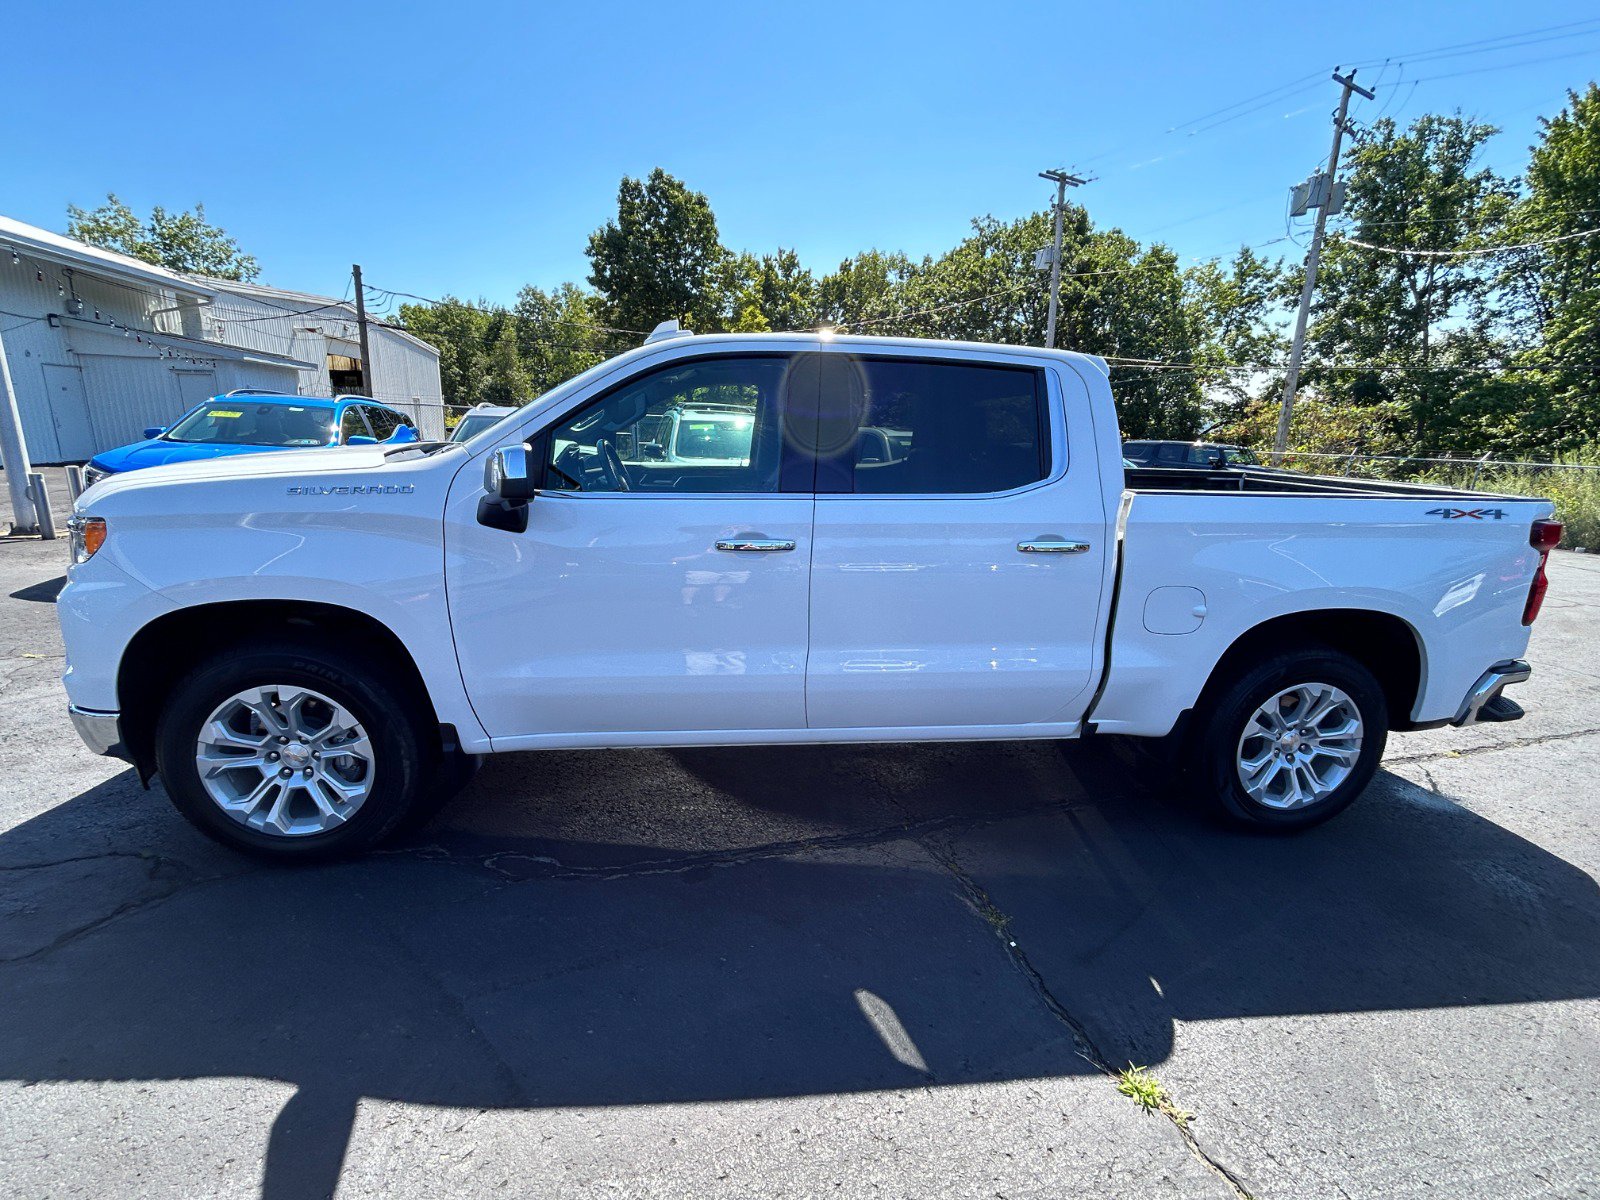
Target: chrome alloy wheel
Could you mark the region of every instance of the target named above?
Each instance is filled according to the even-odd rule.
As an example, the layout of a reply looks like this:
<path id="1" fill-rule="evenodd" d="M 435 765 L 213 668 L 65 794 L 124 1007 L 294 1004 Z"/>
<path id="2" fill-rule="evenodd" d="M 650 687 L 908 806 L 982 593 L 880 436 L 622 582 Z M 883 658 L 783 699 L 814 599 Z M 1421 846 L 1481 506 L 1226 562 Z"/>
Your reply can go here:
<path id="1" fill-rule="evenodd" d="M 242 690 L 222 702 L 204 722 L 197 737 L 195 761 L 201 783 L 212 800 L 232 819 L 247 827 L 278 838 L 319 834 L 340 826 L 358 810 L 370 794 L 375 772 L 375 753 L 367 733 L 349 711 L 326 696 L 298 685 L 272 684 Z"/>
<path id="2" fill-rule="evenodd" d="M 1269 808 L 1280 810 L 1296 809 L 1321 801 L 1334 792 L 1353 773 L 1359 759 L 1364 725 L 1355 701 L 1339 688 L 1324 683 L 1305 683 L 1286 688 L 1265 701 L 1250 718 L 1238 743 L 1236 765 L 1240 782 L 1252 799 Z"/>

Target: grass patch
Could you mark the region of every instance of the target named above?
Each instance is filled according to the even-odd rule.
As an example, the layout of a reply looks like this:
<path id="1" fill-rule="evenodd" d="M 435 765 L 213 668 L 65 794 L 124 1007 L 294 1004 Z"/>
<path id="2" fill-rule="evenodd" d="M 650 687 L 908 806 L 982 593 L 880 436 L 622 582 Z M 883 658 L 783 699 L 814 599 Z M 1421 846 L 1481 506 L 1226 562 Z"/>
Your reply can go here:
<path id="1" fill-rule="evenodd" d="M 1184 1129 L 1193 1115 L 1179 1108 L 1172 1100 L 1165 1086 L 1146 1067 L 1136 1066 L 1130 1063 L 1127 1068 L 1116 1073 L 1116 1088 L 1119 1093 L 1131 1099 L 1147 1112 L 1161 1113 Z"/>

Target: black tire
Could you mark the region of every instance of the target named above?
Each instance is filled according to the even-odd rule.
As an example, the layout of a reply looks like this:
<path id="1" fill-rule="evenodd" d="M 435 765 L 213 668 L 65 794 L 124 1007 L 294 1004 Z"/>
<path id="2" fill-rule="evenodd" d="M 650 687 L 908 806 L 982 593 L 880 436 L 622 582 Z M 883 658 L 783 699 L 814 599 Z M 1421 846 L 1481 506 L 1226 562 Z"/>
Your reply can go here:
<path id="1" fill-rule="evenodd" d="M 485 756 L 468 754 L 458 749 L 443 752 L 437 760 L 431 780 L 408 811 L 385 837 L 387 841 L 396 841 L 410 837 L 425 828 L 451 800 L 468 785 L 477 774 Z"/>
<path id="2" fill-rule="evenodd" d="M 1384 690 L 1369 669 L 1352 657 L 1332 648 L 1310 648 L 1285 651 L 1227 677 L 1214 680 L 1198 702 L 1184 757 L 1193 791 L 1212 812 L 1230 823 L 1268 831 L 1291 832 L 1321 824 L 1349 806 L 1369 784 L 1378 767 L 1386 745 L 1389 718 Z M 1329 684 L 1343 691 L 1354 703 L 1362 723 L 1362 740 L 1354 768 L 1326 797 L 1295 808 L 1275 808 L 1252 797 L 1246 789 L 1238 765 L 1241 740 L 1254 713 L 1273 696 L 1298 684 Z"/>
<path id="3" fill-rule="evenodd" d="M 414 691 L 380 664 L 340 647 L 283 639 L 267 639 L 232 648 L 203 663 L 177 684 L 168 698 L 156 729 L 156 756 L 159 773 L 175 808 L 201 831 L 229 847 L 262 858 L 285 862 L 321 861 L 358 855 L 376 845 L 405 819 L 433 779 L 438 763 L 437 738 L 423 717 Z M 367 732 L 375 757 L 371 791 L 344 824 L 322 832 L 285 836 L 250 828 L 226 814 L 206 791 L 194 761 L 197 738 L 206 719 L 230 696 L 251 686 L 291 684 L 311 688 L 345 707 Z"/>

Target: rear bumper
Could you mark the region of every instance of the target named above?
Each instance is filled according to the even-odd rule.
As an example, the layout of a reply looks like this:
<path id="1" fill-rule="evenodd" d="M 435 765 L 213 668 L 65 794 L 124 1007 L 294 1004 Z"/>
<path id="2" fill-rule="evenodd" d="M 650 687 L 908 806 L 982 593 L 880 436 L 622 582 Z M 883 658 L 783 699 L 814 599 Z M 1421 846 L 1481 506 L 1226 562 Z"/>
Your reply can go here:
<path id="1" fill-rule="evenodd" d="M 87 747 L 95 753 L 131 761 L 122 739 L 119 713 L 85 709 L 75 705 L 69 705 L 69 714 L 75 729 Z"/>
<path id="2" fill-rule="evenodd" d="M 1456 726 L 1471 725 L 1488 716 L 1482 711 L 1500 696 L 1502 689 L 1511 684 L 1527 681 L 1531 674 L 1531 667 L 1526 661 L 1518 659 L 1499 663 L 1485 671 L 1468 692 L 1451 723 Z M 1496 720 L 1516 719 L 1508 716 L 1494 716 Z M 1520 716 L 1522 711 L 1518 708 L 1515 716 Z"/>

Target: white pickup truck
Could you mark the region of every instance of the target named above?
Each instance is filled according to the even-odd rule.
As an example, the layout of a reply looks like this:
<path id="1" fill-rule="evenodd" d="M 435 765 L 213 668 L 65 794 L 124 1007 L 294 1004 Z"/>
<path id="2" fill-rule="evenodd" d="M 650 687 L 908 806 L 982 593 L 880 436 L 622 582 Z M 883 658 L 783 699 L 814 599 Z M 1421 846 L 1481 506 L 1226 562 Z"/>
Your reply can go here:
<path id="1" fill-rule="evenodd" d="M 206 833 L 239 849 L 287 859 L 354 853 L 431 812 L 485 753 L 548 749 L 1079 737 L 1089 732 L 1167 738 L 1198 793 L 1232 820 L 1274 829 L 1305 828 L 1343 809 L 1373 777 L 1390 731 L 1521 715 L 1501 689 L 1528 676 L 1523 656 L 1545 587 L 1544 559 L 1561 534 L 1548 502 L 1252 469 L 1124 470 L 1112 393 L 1100 359 L 1028 348 L 836 335 L 666 335 L 587 371 L 466 442 L 287 453 L 139 471 L 91 486 L 74 507 L 71 577 L 59 599 L 71 717 L 91 748 L 128 759 Z M 697 463 L 645 452 L 664 413 L 742 408 L 746 438 Z"/>

